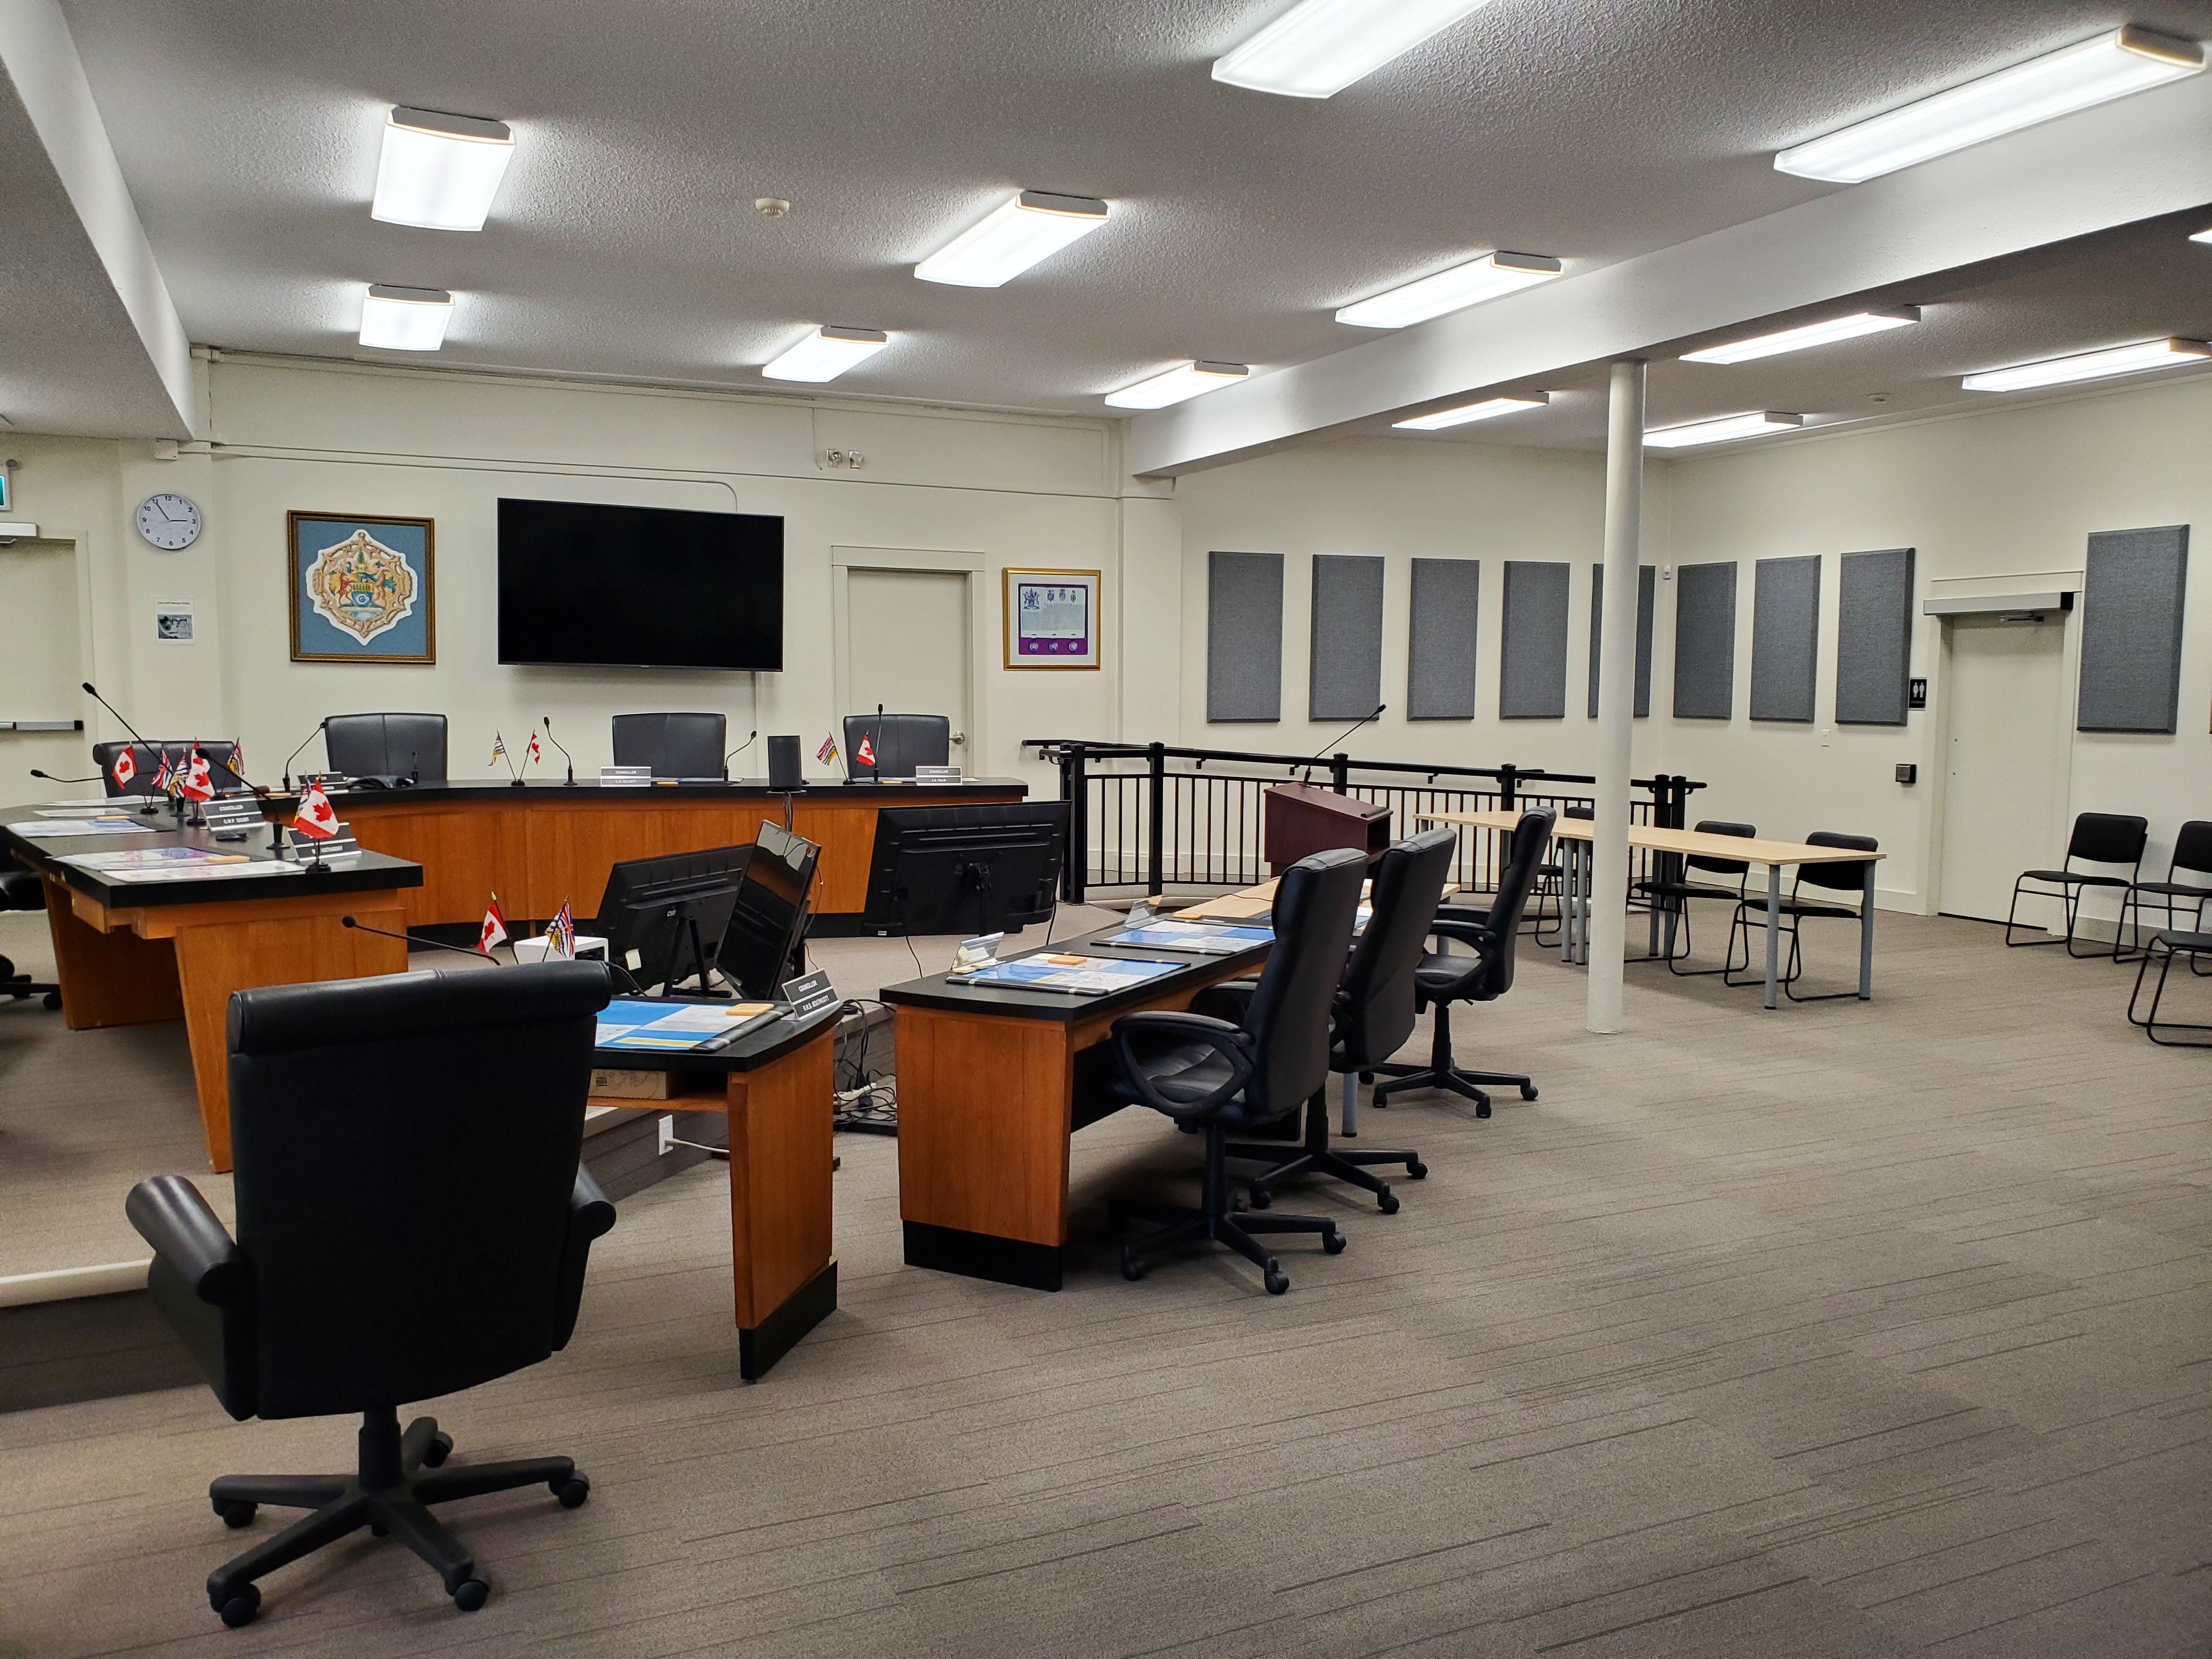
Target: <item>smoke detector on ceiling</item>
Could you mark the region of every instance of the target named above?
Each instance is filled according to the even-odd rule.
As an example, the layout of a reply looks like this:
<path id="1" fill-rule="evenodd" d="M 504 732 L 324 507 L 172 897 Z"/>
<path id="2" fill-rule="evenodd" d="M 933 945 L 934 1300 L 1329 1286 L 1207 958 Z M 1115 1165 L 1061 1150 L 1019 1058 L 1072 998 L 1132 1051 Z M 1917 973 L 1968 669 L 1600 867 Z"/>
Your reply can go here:
<path id="1" fill-rule="evenodd" d="M 755 210 L 763 216 L 771 217 L 781 216 L 789 211 L 792 204 L 788 200 L 769 197 L 757 198 L 754 204 Z"/>

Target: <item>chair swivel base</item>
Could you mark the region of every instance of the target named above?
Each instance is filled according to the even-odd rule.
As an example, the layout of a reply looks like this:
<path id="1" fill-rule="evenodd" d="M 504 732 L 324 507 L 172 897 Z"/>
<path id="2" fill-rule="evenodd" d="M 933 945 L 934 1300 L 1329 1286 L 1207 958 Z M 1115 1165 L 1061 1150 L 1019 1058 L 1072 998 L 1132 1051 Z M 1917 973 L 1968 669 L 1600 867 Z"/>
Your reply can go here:
<path id="1" fill-rule="evenodd" d="M 1164 1224 L 1124 1248 L 1121 1271 L 1125 1279 L 1138 1281 L 1158 1260 L 1208 1240 L 1227 1245 L 1262 1269 L 1264 1286 L 1270 1295 L 1283 1295 L 1290 1287 L 1289 1279 L 1255 1234 L 1318 1233 L 1326 1254 L 1340 1254 L 1347 1243 L 1333 1219 L 1298 1215 L 1211 1215 L 1204 1208 L 1114 1200 L 1109 1212 L 1116 1218 L 1155 1221 Z"/>
<path id="2" fill-rule="evenodd" d="M 1409 1179 L 1423 1179 L 1429 1170 L 1413 1149 L 1334 1149 L 1330 1145 L 1325 1097 L 1308 1103 L 1303 1143 L 1231 1143 L 1225 1147 L 1225 1157 L 1272 1165 L 1249 1182 L 1249 1200 L 1254 1208 L 1264 1210 L 1272 1203 L 1272 1187 L 1293 1176 L 1310 1174 L 1328 1176 L 1373 1194 L 1382 1213 L 1396 1213 L 1401 1205 L 1388 1182 L 1367 1172 L 1371 1166 L 1403 1164 Z"/>
<path id="3" fill-rule="evenodd" d="M 1537 1100 L 1540 1091 L 1531 1079 L 1523 1075 L 1464 1071 L 1454 1066 L 1419 1067 L 1397 1065 L 1375 1066 L 1375 1075 L 1395 1079 L 1375 1088 L 1371 1103 L 1378 1107 L 1386 1106 L 1390 1095 L 1431 1088 L 1456 1094 L 1474 1103 L 1478 1118 L 1490 1118 L 1492 1109 L 1490 1096 L 1480 1085 L 1516 1086 L 1523 1101 Z"/>
<path id="4" fill-rule="evenodd" d="M 417 1418 L 401 1433 L 392 1407 L 368 1412 L 360 1435 L 360 1468 L 351 1476 L 222 1476 L 210 1485 L 214 1512 L 234 1529 L 251 1525 L 259 1504 L 313 1511 L 217 1570 L 206 1581 L 210 1603 L 226 1625 L 236 1629 L 254 1620 L 261 1603 L 257 1579 L 368 1526 L 376 1535 L 393 1534 L 437 1571 L 457 1609 L 472 1613 L 485 1605 L 490 1590 L 467 1548 L 429 1512 L 429 1504 L 544 1483 L 564 1508 L 574 1509 L 586 1501 L 591 1486 L 568 1457 L 526 1459 L 443 1468 L 453 1443 L 430 1417 Z"/>

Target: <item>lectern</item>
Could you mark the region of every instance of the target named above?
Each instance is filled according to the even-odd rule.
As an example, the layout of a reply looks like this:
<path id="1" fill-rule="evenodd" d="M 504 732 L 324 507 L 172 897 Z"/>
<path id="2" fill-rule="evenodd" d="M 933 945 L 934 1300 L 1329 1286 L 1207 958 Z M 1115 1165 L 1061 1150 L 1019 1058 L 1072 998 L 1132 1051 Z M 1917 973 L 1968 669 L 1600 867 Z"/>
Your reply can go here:
<path id="1" fill-rule="evenodd" d="M 1338 848 L 1358 849 L 1372 860 L 1380 857 L 1391 841 L 1391 809 L 1312 785 L 1288 784 L 1270 788 L 1265 793 L 1264 853 L 1272 873 L 1278 876 L 1299 860 L 1318 851 Z"/>

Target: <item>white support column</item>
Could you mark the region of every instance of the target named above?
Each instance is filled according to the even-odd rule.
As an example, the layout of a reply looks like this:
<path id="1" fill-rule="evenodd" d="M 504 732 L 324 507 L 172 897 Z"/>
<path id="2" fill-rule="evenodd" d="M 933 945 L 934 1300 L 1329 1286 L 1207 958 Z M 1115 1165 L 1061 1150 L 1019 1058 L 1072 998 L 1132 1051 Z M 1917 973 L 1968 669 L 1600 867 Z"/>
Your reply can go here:
<path id="1" fill-rule="evenodd" d="M 1645 367 L 1641 360 L 1616 361 L 1611 367 L 1599 699 L 1586 1023 L 1593 1033 L 1614 1034 L 1622 1029 L 1629 810 L 1645 395 Z"/>

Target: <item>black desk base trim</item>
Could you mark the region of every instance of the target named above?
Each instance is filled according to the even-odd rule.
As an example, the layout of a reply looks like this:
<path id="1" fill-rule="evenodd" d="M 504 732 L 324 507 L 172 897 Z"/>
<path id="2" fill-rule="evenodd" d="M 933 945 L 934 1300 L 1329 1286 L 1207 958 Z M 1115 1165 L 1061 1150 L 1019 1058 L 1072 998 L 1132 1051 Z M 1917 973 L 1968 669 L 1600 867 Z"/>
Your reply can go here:
<path id="1" fill-rule="evenodd" d="M 1062 1252 L 1060 1248 L 908 1220 L 903 1223 L 904 1261 L 908 1265 L 1043 1291 L 1056 1291 L 1062 1288 Z"/>
<path id="2" fill-rule="evenodd" d="M 740 1376 L 747 1382 L 757 1382 L 837 1306 L 837 1266 L 834 1259 L 816 1276 L 798 1289 L 756 1327 L 738 1329 Z"/>

